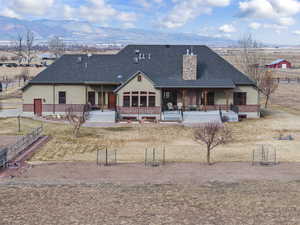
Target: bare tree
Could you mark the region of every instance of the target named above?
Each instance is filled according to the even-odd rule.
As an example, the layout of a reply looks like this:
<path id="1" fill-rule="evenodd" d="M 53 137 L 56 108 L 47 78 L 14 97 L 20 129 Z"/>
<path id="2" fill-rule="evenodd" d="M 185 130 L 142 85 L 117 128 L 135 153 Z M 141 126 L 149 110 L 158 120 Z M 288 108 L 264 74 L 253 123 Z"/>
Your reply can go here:
<path id="1" fill-rule="evenodd" d="M 28 29 L 26 33 L 25 48 L 25 53 L 24 51 L 25 54 L 27 65 L 30 65 L 31 61 L 35 58 L 33 49 L 34 45 L 34 43 L 35 37 L 33 32 L 29 30 Z"/>
<path id="2" fill-rule="evenodd" d="M 217 147 L 219 145 L 224 144 L 231 140 L 231 131 L 227 128 L 221 124 L 212 122 L 210 123 L 206 123 L 201 125 L 197 128 L 196 128 L 194 132 L 194 136 L 196 141 L 204 143 L 206 145 L 207 155 L 207 162 L 210 166 L 211 164 L 211 151 Z"/>
<path id="3" fill-rule="evenodd" d="M 258 49 L 263 45 L 257 42 L 259 41 L 254 40 L 251 34 L 247 34 L 249 35 L 244 35 L 238 42 L 241 49 L 241 54 L 236 57 L 237 65 L 243 73 L 244 73 L 259 84 L 265 71 L 266 70 L 262 67 L 265 65 L 265 56 L 263 52 Z"/>
<path id="4" fill-rule="evenodd" d="M 73 126 L 73 135 L 76 137 L 78 137 L 79 133 L 79 131 L 81 127 L 86 121 L 88 117 L 90 109 L 89 105 L 85 105 L 82 112 L 80 113 L 76 113 L 74 112 L 74 108 L 72 107 L 67 108 L 66 112 L 66 116 L 68 120 Z"/>
<path id="5" fill-rule="evenodd" d="M 3 86 L 2 88 L 6 90 L 4 91 L 7 91 L 9 84 L 13 82 L 13 80 L 8 78 L 9 77 L 3 77 L 3 80 L 1 82 Z"/>
<path id="6" fill-rule="evenodd" d="M 265 108 L 267 108 L 270 97 L 276 90 L 278 87 L 278 82 L 274 79 L 272 71 L 266 71 L 264 74 L 259 86 L 260 92 L 266 97 L 265 104 Z"/>
<path id="7" fill-rule="evenodd" d="M 21 64 L 23 60 L 25 60 L 28 66 L 35 57 L 33 47 L 34 47 L 34 43 L 35 37 L 33 32 L 29 30 L 27 30 L 25 35 L 21 34 L 18 34 L 17 38 L 15 41 L 15 53 L 18 59 L 18 63 Z"/>
<path id="8" fill-rule="evenodd" d="M 28 80 L 30 76 L 30 72 L 28 68 L 23 68 L 20 73 L 21 74 L 16 75 L 15 78 L 17 81 L 18 79 L 19 87 L 21 86 L 21 82 L 22 80 L 24 84 L 27 80 Z"/>
<path id="9" fill-rule="evenodd" d="M 54 54 L 56 58 L 58 58 L 64 54 L 65 50 L 65 44 L 64 42 L 60 37 L 56 36 L 54 37 L 53 38 L 49 40 L 48 47 L 50 51 Z"/>
<path id="10" fill-rule="evenodd" d="M 18 34 L 17 38 L 16 39 L 14 45 L 16 46 L 14 47 L 15 51 L 16 57 L 18 61 L 19 65 L 21 64 L 24 58 L 24 42 L 23 38 L 24 39 L 22 34 Z"/>

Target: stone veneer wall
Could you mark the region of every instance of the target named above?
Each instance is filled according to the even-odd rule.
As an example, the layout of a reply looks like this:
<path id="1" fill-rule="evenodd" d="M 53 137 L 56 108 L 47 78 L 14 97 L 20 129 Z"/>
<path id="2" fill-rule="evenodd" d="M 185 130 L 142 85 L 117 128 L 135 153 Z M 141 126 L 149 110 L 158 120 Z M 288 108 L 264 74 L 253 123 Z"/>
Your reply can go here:
<path id="1" fill-rule="evenodd" d="M 183 80 L 196 80 L 197 78 L 197 55 L 183 55 L 183 72 L 182 76 Z"/>

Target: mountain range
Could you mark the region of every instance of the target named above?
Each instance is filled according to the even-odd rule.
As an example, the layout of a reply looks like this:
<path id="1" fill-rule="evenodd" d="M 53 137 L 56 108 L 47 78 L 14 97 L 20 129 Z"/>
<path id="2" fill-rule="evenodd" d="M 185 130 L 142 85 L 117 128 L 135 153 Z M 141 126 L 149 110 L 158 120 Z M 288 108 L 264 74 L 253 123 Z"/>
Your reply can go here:
<path id="1" fill-rule="evenodd" d="M 130 44 L 198 44 L 207 45 L 215 47 L 223 47 L 235 45 L 237 43 L 233 40 L 222 38 L 218 38 L 196 35 L 198 34 L 176 33 L 170 33 L 158 31 L 138 29 L 126 29 L 106 27 L 102 27 L 85 21 L 65 20 L 50 20 L 46 19 L 38 20 L 28 20 L 18 19 L 0 16 L 0 41 L 10 41 L 16 39 L 17 35 L 21 33 L 25 33 L 27 29 L 31 30 L 35 35 L 36 40 L 40 42 L 45 42 L 54 36 L 58 36 L 64 39 L 67 43 L 78 44 L 123 44 L 121 45 Z"/>

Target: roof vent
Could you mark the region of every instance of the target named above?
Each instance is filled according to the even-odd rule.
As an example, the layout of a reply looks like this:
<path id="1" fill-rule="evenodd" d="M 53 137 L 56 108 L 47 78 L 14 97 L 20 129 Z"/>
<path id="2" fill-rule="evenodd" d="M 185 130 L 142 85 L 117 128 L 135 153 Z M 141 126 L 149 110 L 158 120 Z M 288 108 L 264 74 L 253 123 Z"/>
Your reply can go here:
<path id="1" fill-rule="evenodd" d="M 78 57 L 77 59 L 77 63 L 81 63 L 82 61 L 82 57 Z"/>
<path id="2" fill-rule="evenodd" d="M 92 57 L 92 53 L 88 53 L 87 55 L 89 58 Z"/>
<path id="3" fill-rule="evenodd" d="M 152 59 L 151 58 L 151 54 L 149 52 L 148 56 L 148 60 Z"/>
<path id="4" fill-rule="evenodd" d="M 134 57 L 133 60 L 135 64 L 138 64 L 139 60 L 139 58 L 138 57 Z"/>
<path id="5" fill-rule="evenodd" d="M 117 77 L 118 79 L 122 79 L 123 77 L 123 75 L 118 75 Z"/>
<path id="6" fill-rule="evenodd" d="M 139 54 L 140 52 L 139 48 L 138 50 L 137 48 L 135 51 L 135 54 Z"/>

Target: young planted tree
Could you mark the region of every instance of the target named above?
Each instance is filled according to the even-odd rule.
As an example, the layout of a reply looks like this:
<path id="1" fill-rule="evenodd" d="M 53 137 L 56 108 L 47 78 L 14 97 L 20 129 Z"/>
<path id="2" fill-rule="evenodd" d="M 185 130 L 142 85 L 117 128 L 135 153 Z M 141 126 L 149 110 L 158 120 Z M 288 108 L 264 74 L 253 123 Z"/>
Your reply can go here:
<path id="1" fill-rule="evenodd" d="M 197 128 L 195 129 L 194 134 L 195 140 L 198 142 L 204 143 L 206 145 L 207 157 L 207 161 L 208 165 L 211 165 L 211 153 L 213 149 L 222 144 L 224 144 L 228 142 L 232 139 L 231 132 L 230 130 L 221 124 L 213 122 L 209 122 L 211 123 L 206 123 L 201 125 Z"/>
<path id="2" fill-rule="evenodd" d="M 263 76 L 261 81 L 259 85 L 260 92 L 264 95 L 266 99 L 265 102 L 265 108 L 267 108 L 270 97 L 276 90 L 278 87 L 278 82 L 274 79 L 272 71 L 266 71 Z"/>
<path id="3" fill-rule="evenodd" d="M 76 113 L 74 112 L 74 108 L 72 107 L 67 108 L 66 112 L 66 116 L 68 120 L 73 126 L 73 133 L 74 137 L 78 137 L 79 133 L 79 131 L 82 126 L 86 121 L 88 117 L 90 109 L 89 105 L 85 105 L 82 112 L 80 113 Z"/>
<path id="4" fill-rule="evenodd" d="M 57 59 L 58 58 L 61 57 L 65 52 L 65 44 L 64 42 L 60 37 L 56 36 L 54 37 L 53 38 L 49 40 L 48 47 L 51 53 L 53 53 Z"/>

